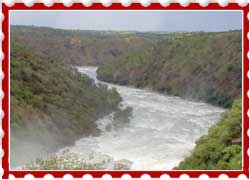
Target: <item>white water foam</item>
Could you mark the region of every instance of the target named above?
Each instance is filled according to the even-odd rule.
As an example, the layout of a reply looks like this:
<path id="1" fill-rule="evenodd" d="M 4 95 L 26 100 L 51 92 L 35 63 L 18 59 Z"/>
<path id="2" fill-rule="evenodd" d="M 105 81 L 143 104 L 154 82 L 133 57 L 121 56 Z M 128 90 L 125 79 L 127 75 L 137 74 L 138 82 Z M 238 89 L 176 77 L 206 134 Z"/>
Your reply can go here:
<path id="1" fill-rule="evenodd" d="M 133 162 L 132 170 L 169 170 L 178 165 L 180 161 L 184 159 L 194 148 L 195 142 L 201 135 L 205 134 L 210 126 L 219 120 L 221 115 L 226 110 L 203 103 L 184 100 L 178 97 L 167 96 L 157 93 L 125 86 L 121 86 L 105 83 L 110 87 L 115 87 L 122 97 L 124 106 L 129 106 L 133 108 L 133 116 L 129 124 L 122 128 L 107 131 L 106 126 L 112 125 L 113 118 L 112 114 L 98 120 L 98 127 L 103 131 L 99 137 L 88 137 L 78 140 L 73 147 L 66 147 L 69 151 L 77 153 L 84 157 L 96 156 L 95 161 L 102 161 L 102 155 L 105 159 L 107 154 L 115 160 L 126 159 Z M 94 79 L 96 83 L 101 82 L 96 79 L 96 67 L 82 67 L 77 69 L 83 73 Z"/>

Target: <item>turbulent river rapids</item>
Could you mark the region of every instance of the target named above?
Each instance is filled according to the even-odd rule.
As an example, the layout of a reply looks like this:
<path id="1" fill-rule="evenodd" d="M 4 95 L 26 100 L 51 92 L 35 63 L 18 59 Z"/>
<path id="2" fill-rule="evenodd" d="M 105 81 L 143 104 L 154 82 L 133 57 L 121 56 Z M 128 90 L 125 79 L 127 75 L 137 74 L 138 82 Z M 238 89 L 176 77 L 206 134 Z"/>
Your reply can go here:
<path id="1" fill-rule="evenodd" d="M 131 161 L 131 169 L 136 170 L 169 170 L 178 165 L 180 161 L 190 154 L 195 145 L 195 141 L 202 135 L 207 133 L 208 128 L 219 120 L 221 115 L 225 110 L 205 103 L 189 101 L 178 97 L 162 95 L 158 93 L 142 89 L 137 89 L 132 87 L 113 85 L 115 84 L 105 83 L 109 88 L 115 87 L 123 99 L 122 104 L 133 108 L 131 121 L 122 128 L 108 131 L 106 127 L 112 123 L 113 119 L 112 114 L 98 120 L 98 127 L 101 131 L 101 135 L 97 137 L 87 137 L 77 140 L 74 146 L 64 148 L 61 151 L 65 150 L 79 154 L 87 160 L 96 161 L 100 161 L 110 156 L 114 161 L 123 160 Z M 96 67 L 81 67 L 77 69 L 83 73 L 94 79 L 96 83 L 104 83 L 96 79 Z"/>

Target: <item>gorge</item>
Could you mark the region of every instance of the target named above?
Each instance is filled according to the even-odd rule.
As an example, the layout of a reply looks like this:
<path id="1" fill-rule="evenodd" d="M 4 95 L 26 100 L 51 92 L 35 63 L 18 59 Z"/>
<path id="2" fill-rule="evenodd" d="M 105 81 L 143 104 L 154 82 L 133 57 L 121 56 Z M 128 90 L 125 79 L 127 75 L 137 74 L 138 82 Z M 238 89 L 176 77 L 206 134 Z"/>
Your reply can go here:
<path id="1" fill-rule="evenodd" d="M 98 120 L 97 124 L 101 131 L 100 136 L 94 137 L 87 137 L 77 140 L 75 145 L 64 149 L 82 156 L 87 161 L 100 162 L 106 158 L 106 155 L 110 156 L 116 160 L 126 159 L 132 162 L 131 170 L 170 170 L 188 155 L 194 147 L 194 143 L 201 135 L 206 134 L 209 127 L 220 119 L 221 115 L 226 110 L 221 108 L 213 106 L 200 102 L 187 101 L 178 97 L 162 95 L 151 91 L 125 86 L 121 86 L 108 83 L 105 83 L 108 87 L 117 89 L 123 100 L 121 103 L 125 107 L 133 107 L 131 121 L 119 128 L 114 128 L 114 118 L 111 114 Z M 96 67 L 79 67 L 78 70 L 87 75 L 97 83 L 104 83 L 100 81 L 96 80 Z M 89 156 L 92 156 L 91 160 L 88 160 Z M 108 129 L 109 125 L 112 128 Z"/>
<path id="2" fill-rule="evenodd" d="M 241 63 L 241 30 L 209 33 L 200 32 L 166 33 L 111 32 L 107 31 L 71 31 L 40 27 L 18 26 L 11 26 L 10 83 L 10 126 L 11 166 L 15 167 L 31 162 L 45 162 L 35 160 L 39 158 L 46 159 L 47 155 L 54 154 L 60 155 L 65 152 L 79 156 L 82 162 L 90 164 L 77 167 L 79 169 L 95 169 L 91 164 L 99 164 L 96 169 L 122 169 L 146 170 L 197 169 L 241 169 L 241 143 L 235 143 L 237 139 L 241 139 L 242 122 L 241 113 L 242 68 Z M 40 169 L 60 169 L 59 164 L 54 166 L 45 166 Z M 33 166 L 27 166 L 23 169 L 36 168 Z M 116 163 L 124 165 L 118 168 Z M 106 164 L 99 166 L 104 160 Z"/>

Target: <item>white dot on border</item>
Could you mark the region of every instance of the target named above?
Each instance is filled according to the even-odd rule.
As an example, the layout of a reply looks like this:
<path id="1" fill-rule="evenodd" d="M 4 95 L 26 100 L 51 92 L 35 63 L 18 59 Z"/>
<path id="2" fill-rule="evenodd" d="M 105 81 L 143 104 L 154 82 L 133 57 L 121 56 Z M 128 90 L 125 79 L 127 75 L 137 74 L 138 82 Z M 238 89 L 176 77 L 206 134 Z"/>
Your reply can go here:
<path id="1" fill-rule="evenodd" d="M 62 1 L 64 5 L 64 6 L 69 7 L 71 7 L 73 3 L 72 0 L 62 0 Z"/>
<path id="2" fill-rule="evenodd" d="M 103 180 L 111 180 L 112 178 L 112 176 L 108 174 L 104 174 L 102 177 Z"/>
<path id="3" fill-rule="evenodd" d="M 191 178 L 186 174 L 182 174 L 179 178 L 179 179 L 184 180 Z"/>
<path id="4" fill-rule="evenodd" d="M 229 177 L 225 174 L 220 174 L 222 175 L 219 175 L 218 179 L 221 180 L 227 180 L 228 178 Z"/>
<path id="5" fill-rule="evenodd" d="M 143 174 L 141 177 L 141 180 L 150 180 L 151 178 L 151 176 L 147 174 Z"/>
<path id="6" fill-rule="evenodd" d="M 55 179 L 53 178 L 55 177 L 50 174 L 46 174 L 46 176 L 45 174 L 43 178 L 48 180 Z"/>
<path id="7" fill-rule="evenodd" d="M 5 133 L 4 132 L 2 129 L 0 132 L 1 138 L 3 138 Z M 4 154 L 4 150 L 2 148 L 1 153 L 2 157 Z"/>
<path id="8" fill-rule="evenodd" d="M 160 180 L 170 180 L 171 179 L 169 175 L 165 174 L 164 174 L 160 176 Z"/>
<path id="9" fill-rule="evenodd" d="M 250 59 L 250 50 L 247 54 L 248 59 Z"/>
<path id="10" fill-rule="evenodd" d="M 249 179 L 245 176 L 247 175 L 241 174 L 240 174 L 237 179 L 240 180 L 246 180 Z"/>
<path id="11" fill-rule="evenodd" d="M 121 179 L 124 180 L 130 180 L 131 178 L 132 177 L 128 174 L 123 174 L 125 175 L 122 175 Z"/>
<path id="12" fill-rule="evenodd" d="M 26 174 L 24 178 L 25 179 L 31 180 L 35 179 L 33 175 L 31 174 Z"/>
<path id="13" fill-rule="evenodd" d="M 250 75 L 250 71 L 247 72 L 247 76 L 249 79 Z"/>
<path id="14" fill-rule="evenodd" d="M 121 4 L 125 7 L 129 7 L 131 5 L 131 1 L 129 0 L 120 0 Z"/>
<path id="15" fill-rule="evenodd" d="M 0 34 L 0 41 L 3 41 L 4 37 L 4 35 L 2 31 Z"/>
<path id="16" fill-rule="evenodd" d="M 0 21 L 3 21 L 4 19 L 4 15 L 1 11 L 0 16 Z"/>
<path id="17" fill-rule="evenodd" d="M 248 12 L 247 17 L 250 21 L 250 13 L 249 14 Z"/>
<path id="18" fill-rule="evenodd" d="M 3 91 L 0 91 L 0 99 L 3 99 L 4 94 Z"/>
<path id="19" fill-rule="evenodd" d="M 239 6 L 243 7 L 247 5 L 248 1 L 249 0 L 237 0 Z"/>
<path id="20" fill-rule="evenodd" d="M 199 177 L 199 179 L 205 180 L 209 180 L 210 179 L 208 175 L 206 174 L 201 174 Z"/>
<path id="21" fill-rule="evenodd" d="M 220 6 L 224 7 L 228 5 L 229 1 L 228 3 L 228 0 L 219 0 L 218 2 Z"/>
<path id="22" fill-rule="evenodd" d="M 0 174 L 1 178 L 3 174 L 4 173 L 3 168 L 0 168 Z"/>
<path id="23" fill-rule="evenodd" d="M 3 3 L 9 7 L 13 6 L 15 4 L 14 0 L 3 0 Z"/>
<path id="24" fill-rule="evenodd" d="M 43 2 L 45 6 L 49 7 L 53 6 L 54 2 L 53 4 L 53 0 L 43 0 Z"/>
<path id="25" fill-rule="evenodd" d="M 2 128 L 0 132 L 0 137 L 3 138 L 4 136 L 4 132 Z M 1 153 L 2 157 L 4 153 L 3 149 L 2 148 Z"/>
<path id="26" fill-rule="evenodd" d="M 209 0 L 199 0 L 199 2 L 200 6 L 205 7 L 209 5 Z"/>
<path id="27" fill-rule="evenodd" d="M 4 59 L 5 56 L 4 55 L 2 51 L 0 53 L 0 61 Z"/>
<path id="28" fill-rule="evenodd" d="M 179 0 L 180 5 L 183 7 L 187 7 L 189 5 L 190 1 L 188 0 Z"/>
<path id="29" fill-rule="evenodd" d="M 170 5 L 171 1 L 169 0 L 159 0 L 159 3 L 164 7 L 166 7 Z"/>
<path id="30" fill-rule="evenodd" d="M 140 2 L 142 6 L 147 7 L 151 4 L 150 0 L 140 0 Z"/>
<path id="31" fill-rule="evenodd" d="M 91 0 L 83 0 L 81 1 L 84 6 L 89 7 L 93 4 L 93 1 Z"/>
<path id="32" fill-rule="evenodd" d="M 4 76 L 4 74 L 1 70 L 0 72 L 0 79 L 3 80 Z"/>
<path id="33" fill-rule="evenodd" d="M 247 130 L 247 135 L 250 136 L 250 129 Z M 249 117 L 249 113 L 247 113 L 248 115 Z"/>
<path id="34" fill-rule="evenodd" d="M 15 176 L 11 174 L 9 176 L 9 180 L 15 180 Z"/>
<path id="35" fill-rule="evenodd" d="M 25 6 L 30 7 L 32 7 L 34 4 L 34 0 L 25 0 L 23 1 L 25 5 Z"/>
<path id="36" fill-rule="evenodd" d="M 73 180 L 73 176 L 70 174 L 65 174 L 62 179 L 67 180 Z"/>
<path id="37" fill-rule="evenodd" d="M 112 0 L 101 0 L 101 2 L 103 6 L 108 7 L 112 5 Z"/>
<path id="38" fill-rule="evenodd" d="M 81 177 L 85 180 L 92 180 L 93 179 L 92 175 L 88 174 L 86 174 Z"/>

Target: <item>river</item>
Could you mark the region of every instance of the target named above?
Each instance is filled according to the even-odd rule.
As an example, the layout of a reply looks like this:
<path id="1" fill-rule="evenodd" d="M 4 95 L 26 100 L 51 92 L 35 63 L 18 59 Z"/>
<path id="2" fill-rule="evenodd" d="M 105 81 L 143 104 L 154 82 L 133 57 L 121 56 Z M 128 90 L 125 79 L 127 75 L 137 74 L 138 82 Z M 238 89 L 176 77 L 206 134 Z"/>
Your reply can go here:
<path id="1" fill-rule="evenodd" d="M 101 135 L 97 137 L 86 137 L 76 141 L 74 146 L 65 148 L 69 151 L 80 154 L 83 157 L 92 157 L 90 159 L 97 161 L 108 156 L 116 160 L 124 159 L 132 162 L 131 170 L 170 170 L 174 167 L 189 154 L 195 146 L 195 142 L 201 135 L 206 134 L 209 127 L 220 119 L 221 115 L 225 110 L 205 103 L 185 100 L 178 97 L 162 95 L 158 93 L 142 89 L 105 83 L 110 88 L 115 87 L 123 99 L 122 104 L 133 108 L 131 121 L 122 128 L 114 129 L 108 132 L 106 126 L 112 124 L 112 114 L 98 120 L 98 126 L 101 130 Z M 96 67 L 79 67 L 78 70 L 83 73 L 94 79 L 96 83 L 104 83 L 96 79 Z"/>

